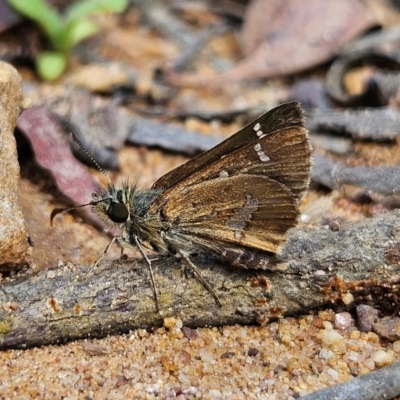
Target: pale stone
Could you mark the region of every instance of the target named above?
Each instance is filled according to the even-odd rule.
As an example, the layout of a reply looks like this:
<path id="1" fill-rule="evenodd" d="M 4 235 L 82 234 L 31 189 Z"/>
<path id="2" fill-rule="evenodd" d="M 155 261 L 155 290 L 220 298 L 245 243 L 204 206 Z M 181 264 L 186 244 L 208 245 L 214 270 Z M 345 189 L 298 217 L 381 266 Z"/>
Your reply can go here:
<path id="1" fill-rule="evenodd" d="M 19 74 L 10 64 L 0 61 L 0 179 L 0 271 L 5 271 L 23 263 L 29 246 L 27 239 L 27 235 L 24 218 L 19 203 L 19 197 L 18 186 L 20 175 L 14 131 L 16 123 L 21 111 L 26 107 L 27 103 L 22 93 L 22 80 Z"/>

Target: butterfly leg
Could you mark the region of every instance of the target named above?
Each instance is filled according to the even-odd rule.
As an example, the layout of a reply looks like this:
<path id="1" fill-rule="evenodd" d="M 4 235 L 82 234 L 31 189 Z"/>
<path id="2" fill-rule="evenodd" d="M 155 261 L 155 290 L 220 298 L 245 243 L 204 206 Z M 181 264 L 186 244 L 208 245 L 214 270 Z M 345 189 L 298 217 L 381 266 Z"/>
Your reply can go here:
<path id="1" fill-rule="evenodd" d="M 185 261 L 186 263 L 191 269 L 195 274 L 197 278 L 204 286 L 213 296 L 217 304 L 222 308 L 222 304 L 218 296 L 211 286 L 209 284 L 201 275 L 198 269 L 195 264 L 191 261 L 188 254 L 182 251 L 178 251 L 178 252 Z"/>
<path id="2" fill-rule="evenodd" d="M 113 243 L 117 240 L 118 240 L 118 236 L 116 236 L 112 238 L 112 239 L 105 249 L 103 253 L 95 262 L 91 267 L 87 273 L 82 276 L 82 278 L 83 278 L 92 273 L 92 272 L 97 266 L 104 257 L 106 255 L 107 255 Z"/>
<path id="3" fill-rule="evenodd" d="M 147 264 L 150 272 L 151 280 L 153 288 L 156 305 L 157 311 L 161 314 L 162 314 L 162 310 L 161 309 L 157 290 L 154 277 L 153 271 L 151 266 L 151 262 L 144 251 L 139 240 L 137 236 L 133 236 L 136 245 Z"/>

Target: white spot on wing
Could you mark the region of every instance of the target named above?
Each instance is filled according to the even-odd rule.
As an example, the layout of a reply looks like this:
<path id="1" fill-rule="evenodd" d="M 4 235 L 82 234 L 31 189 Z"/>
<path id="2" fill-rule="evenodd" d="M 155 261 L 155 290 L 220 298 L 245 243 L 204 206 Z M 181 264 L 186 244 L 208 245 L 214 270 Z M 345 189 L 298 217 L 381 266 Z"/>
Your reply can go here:
<path id="1" fill-rule="evenodd" d="M 260 130 L 259 129 L 256 133 L 259 138 L 263 137 L 264 135 L 262 131 Z"/>
<path id="2" fill-rule="evenodd" d="M 225 178 L 229 177 L 229 175 L 227 171 L 223 170 L 221 172 L 220 170 L 219 177 L 221 178 Z"/>
<path id="3" fill-rule="evenodd" d="M 262 150 L 262 148 L 260 143 L 258 143 L 254 146 L 254 150 L 256 151 L 259 158 L 262 162 L 266 162 L 270 160 L 270 159 Z"/>
<path id="4" fill-rule="evenodd" d="M 257 132 L 257 130 L 258 132 L 261 126 L 260 123 L 257 123 L 253 128 L 253 130 Z"/>
<path id="5" fill-rule="evenodd" d="M 259 157 L 259 158 L 262 162 L 266 162 L 270 160 L 270 158 L 262 151 L 261 151 L 257 153 Z"/>

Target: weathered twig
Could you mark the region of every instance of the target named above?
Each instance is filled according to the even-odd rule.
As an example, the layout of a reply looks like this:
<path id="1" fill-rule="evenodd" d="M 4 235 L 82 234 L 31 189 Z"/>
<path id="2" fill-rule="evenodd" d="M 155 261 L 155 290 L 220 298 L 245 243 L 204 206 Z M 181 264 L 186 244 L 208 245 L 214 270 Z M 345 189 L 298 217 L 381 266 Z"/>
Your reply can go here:
<path id="1" fill-rule="evenodd" d="M 205 278 L 217 292 L 223 304 L 220 308 L 215 303 L 213 298 L 197 280 L 183 278 L 178 260 L 174 258 L 154 260 L 154 270 L 164 316 L 179 316 L 186 326 L 264 323 L 272 318 L 306 312 L 324 305 L 337 303 L 352 306 L 361 301 L 376 305 L 382 302 L 382 297 L 388 296 L 397 291 L 400 280 L 400 210 L 392 213 L 384 213 L 372 219 L 346 224 L 337 232 L 321 226 L 310 229 L 298 228 L 292 230 L 287 241 L 278 257 L 280 262 L 276 271 L 248 271 L 225 266 L 199 258 L 196 262 Z M 97 337 L 124 332 L 140 327 L 153 327 L 162 325 L 162 316 L 156 313 L 152 288 L 149 281 L 147 269 L 142 262 L 108 261 L 101 264 L 94 273 L 84 276 L 87 268 L 66 267 L 56 270 L 56 278 L 50 279 L 47 272 L 26 276 L 16 281 L 4 283 L 0 290 L 0 304 L 12 302 L 14 311 L 0 310 L 0 348 L 22 348 L 66 341 L 87 336 Z"/>
<path id="2" fill-rule="evenodd" d="M 395 397 L 400 395 L 400 382 L 399 378 L 400 368 L 400 363 L 396 363 L 388 367 L 377 370 L 362 376 L 360 376 L 342 383 L 311 394 L 307 396 L 302 397 L 303 400 L 364 400 L 387 399 L 394 399 Z"/>
<path id="3" fill-rule="evenodd" d="M 395 108 L 388 107 L 381 107 L 377 108 L 368 108 L 352 111 L 312 111 L 306 113 L 306 127 L 312 132 L 336 132 L 340 134 L 347 133 L 356 139 L 380 141 L 395 140 L 399 135 L 399 131 L 400 115 Z"/>
<path id="4" fill-rule="evenodd" d="M 127 138 L 127 143 L 137 145 L 144 145 L 150 147 L 159 147 L 171 151 L 183 153 L 193 156 L 210 149 L 222 141 L 222 137 L 207 135 L 187 130 L 175 124 L 162 123 L 143 119 L 136 119 L 132 126 L 128 137 Z"/>
<path id="5" fill-rule="evenodd" d="M 312 173 L 312 180 L 332 189 L 337 189 L 346 184 L 354 185 L 366 189 L 368 192 L 377 193 L 387 196 L 400 195 L 400 166 L 393 167 L 385 166 L 374 167 L 360 166 L 352 167 L 335 161 L 321 154 L 316 153 L 313 155 L 314 163 Z"/>

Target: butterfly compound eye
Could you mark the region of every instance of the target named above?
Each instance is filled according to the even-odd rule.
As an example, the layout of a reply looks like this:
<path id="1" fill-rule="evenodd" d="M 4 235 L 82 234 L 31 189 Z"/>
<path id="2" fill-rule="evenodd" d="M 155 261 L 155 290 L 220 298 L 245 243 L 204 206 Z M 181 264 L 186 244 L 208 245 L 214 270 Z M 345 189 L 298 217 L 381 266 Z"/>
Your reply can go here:
<path id="1" fill-rule="evenodd" d="M 123 204 L 115 202 L 112 202 L 108 208 L 107 210 L 107 214 L 108 216 L 113 222 L 118 223 L 122 223 L 126 221 L 129 215 L 127 207 Z"/>

